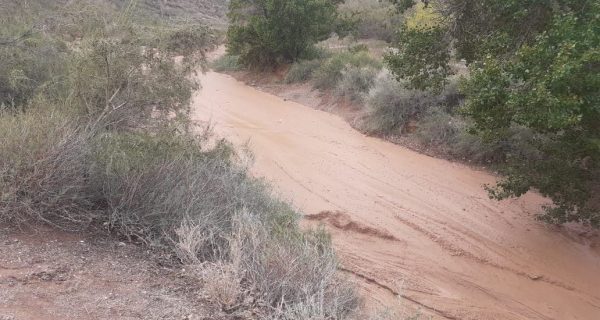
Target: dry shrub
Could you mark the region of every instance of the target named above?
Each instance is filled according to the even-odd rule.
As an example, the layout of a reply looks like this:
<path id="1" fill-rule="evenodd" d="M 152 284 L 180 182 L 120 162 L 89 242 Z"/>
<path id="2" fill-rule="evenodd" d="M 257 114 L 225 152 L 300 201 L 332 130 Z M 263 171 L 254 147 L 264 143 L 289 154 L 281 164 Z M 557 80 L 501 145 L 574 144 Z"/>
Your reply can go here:
<path id="1" fill-rule="evenodd" d="M 235 247 L 242 248 L 239 264 L 245 275 L 261 299 L 273 307 L 278 318 L 286 319 L 283 315 L 293 315 L 302 310 L 310 310 L 311 317 L 318 317 L 330 319 L 342 319 L 353 313 L 358 308 L 359 300 L 354 287 L 337 273 L 337 262 L 328 236 L 322 231 L 301 232 L 298 228 L 282 228 L 275 226 L 266 229 L 252 213 L 245 211 L 236 217 L 236 231 L 233 239 Z"/>
<path id="2" fill-rule="evenodd" d="M 526 159 L 535 159 L 541 156 L 538 149 L 533 145 L 538 138 L 529 129 L 518 126 L 508 128 L 503 140 L 495 141 L 487 141 L 476 135 L 469 133 L 468 129 L 470 125 L 468 120 L 458 115 L 453 115 L 441 108 L 429 110 L 419 121 L 415 136 L 422 145 L 435 148 L 453 157 L 477 163 L 490 164 L 502 164 L 506 159 L 506 155 L 517 155 Z"/>
<path id="3" fill-rule="evenodd" d="M 214 234 L 206 232 L 200 225 L 196 225 L 187 221 L 182 221 L 180 227 L 174 230 L 177 241 L 174 244 L 174 251 L 181 261 L 183 263 L 187 265 L 198 265 L 202 263 L 198 255 L 206 246 L 214 240 Z"/>
<path id="4" fill-rule="evenodd" d="M 285 313 L 289 310 L 310 309 L 312 314 L 331 319 L 342 319 L 357 308 L 357 297 L 352 286 L 337 275 L 337 265 L 331 244 L 322 232 L 302 232 L 298 226 L 299 214 L 287 204 L 275 198 L 267 184 L 251 177 L 228 143 L 221 141 L 207 149 L 206 137 L 191 134 L 188 112 L 192 93 L 196 86 L 192 79 L 192 65 L 201 63 L 204 54 L 194 52 L 208 37 L 193 28 L 177 32 L 170 28 L 157 30 L 156 25 L 138 25 L 125 21 L 126 14 L 104 19 L 91 18 L 79 41 L 63 48 L 67 63 L 60 75 L 62 86 L 46 90 L 35 89 L 23 101 L 22 108 L 11 108 L 0 113 L 0 133 L 3 137 L 0 148 L 0 221 L 14 224 L 43 222 L 67 229 L 84 229 L 90 225 L 99 226 L 155 249 L 175 253 L 183 263 L 204 267 L 203 278 L 210 296 L 225 308 L 232 306 L 245 294 L 252 294 L 269 306 L 268 314 Z M 189 54 L 177 63 L 173 57 L 179 54 Z"/>
<path id="5" fill-rule="evenodd" d="M 227 240 L 225 235 L 230 233 L 232 216 L 236 211 L 246 207 L 264 213 L 266 219 L 275 219 L 277 215 L 290 215 L 295 214 L 290 209 L 286 210 L 283 203 L 272 200 L 267 187 L 260 182 L 249 178 L 245 168 L 233 165 L 231 157 L 233 153 L 229 145 L 223 141 L 211 150 L 203 150 L 202 142 L 195 137 L 183 135 L 178 136 L 167 133 L 151 135 L 128 133 L 130 134 L 112 134 L 101 137 L 97 151 L 98 167 L 103 169 L 98 172 L 100 180 L 104 181 L 104 196 L 110 209 L 109 226 L 123 234 L 150 243 L 162 242 L 165 234 L 175 238 L 177 229 L 186 228 L 211 239 L 193 254 L 205 260 L 220 256 L 219 251 Z"/>
<path id="6" fill-rule="evenodd" d="M 201 272 L 200 274 L 204 284 L 204 289 L 207 296 L 210 300 L 218 304 L 223 309 L 229 309 L 238 303 L 243 294 L 243 290 L 241 282 L 242 278 L 237 267 L 230 263 L 216 262 L 218 263 L 209 263 L 201 267 Z"/>
<path id="7" fill-rule="evenodd" d="M 367 98 L 367 115 L 362 125 L 363 130 L 372 133 L 380 133 L 384 134 L 396 132 L 401 133 L 405 128 L 409 121 L 415 119 L 418 115 L 423 113 L 429 108 L 438 104 L 438 97 L 430 93 L 423 91 L 408 89 L 399 82 L 387 71 L 383 70 L 376 79 L 374 85 Z"/>
<path id="8" fill-rule="evenodd" d="M 355 102 L 362 102 L 365 94 L 373 87 L 378 70 L 370 67 L 361 67 L 347 66 L 342 72 L 342 77 L 337 85 L 336 94 L 340 96 L 345 97 Z"/>
<path id="9" fill-rule="evenodd" d="M 464 120 L 457 116 L 453 116 L 446 112 L 440 109 L 433 109 L 423 116 L 418 123 L 418 128 L 415 134 L 421 143 L 427 146 L 451 146 L 458 142 L 460 134 L 466 131 L 467 126 Z"/>
<path id="10" fill-rule="evenodd" d="M 40 221 L 68 229 L 74 229 L 88 224 L 96 214 L 95 210 L 96 194 L 87 179 L 90 162 L 91 148 L 89 141 L 90 135 L 70 119 L 59 113 L 39 111 L 32 111 L 25 114 L 0 114 L 0 134 L 3 138 L 0 147 L 0 220 L 18 224 L 34 221 Z"/>
<path id="11" fill-rule="evenodd" d="M 266 185 L 248 176 L 246 169 L 233 163 L 228 145 L 218 145 L 215 149 L 205 150 L 194 141 L 172 141 L 170 136 L 134 137 L 130 135 L 124 141 L 121 136 L 103 145 L 100 166 L 103 170 L 104 194 L 110 209 L 108 225 L 119 233 L 142 240 L 152 245 L 174 246 L 182 261 L 196 265 L 207 261 L 217 263 L 218 268 L 208 271 L 214 279 L 207 287 L 214 299 L 224 306 L 232 304 L 241 292 L 253 292 L 255 296 L 277 310 L 285 310 L 304 304 L 318 302 L 317 310 L 324 316 L 342 318 L 357 308 L 357 298 L 354 288 L 337 276 L 337 262 L 328 237 L 322 232 L 301 232 L 298 225 L 299 215 L 288 205 L 274 198 Z M 233 283 L 231 288 L 219 288 L 219 284 Z M 237 286 L 243 283 L 247 286 L 243 291 Z"/>
<path id="12" fill-rule="evenodd" d="M 320 67 L 323 62 L 321 59 L 315 59 L 313 60 L 306 60 L 295 62 L 290 68 L 284 80 L 285 83 L 292 83 L 305 82 L 311 79 L 315 71 Z"/>

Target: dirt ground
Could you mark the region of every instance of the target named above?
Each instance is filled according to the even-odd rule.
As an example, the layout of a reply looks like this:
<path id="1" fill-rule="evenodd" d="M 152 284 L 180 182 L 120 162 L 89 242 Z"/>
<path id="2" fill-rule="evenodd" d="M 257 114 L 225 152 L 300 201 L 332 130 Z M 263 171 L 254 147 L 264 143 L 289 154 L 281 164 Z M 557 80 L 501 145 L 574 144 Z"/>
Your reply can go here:
<path id="1" fill-rule="evenodd" d="M 248 145 L 255 157 L 253 173 L 270 181 L 282 195 L 306 213 L 307 220 L 325 225 L 331 233 L 344 271 L 354 277 L 371 305 L 401 311 L 408 306 L 421 310 L 435 319 L 557 319 L 600 320 L 600 239 L 598 232 L 577 226 L 551 227 L 535 220 L 534 216 L 548 200 L 532 192 L 521 198 L 499 202 L 489 199 L 482 185 L 496 182 L 496 177 L 488 172 L 457 163 L 428 156 L 377 138 L 365 136 L 351 127 L 344 118 L 315 108 L 300 86 L 293 88 L 285 95 L 275 96 L 258 81 L 246 84 L 226 75 L 211 72 L 201 77 L 203 88 L 195 97 L 194 111 L 196 120 L 213 122 L 218 134 L 240 145 Z"/>
<path id="2" fill-rule="evenodd" d="M 200 283 L 190 276 L 189 272 L 166 257 L 157 256 L 138 246 L 103 237 L 89 237 L 47 229 L 16 231 L 0 226 L 0 320 L 93 319 L 185 319 L 193 320 L 212 319 L 238 319 L 238 315 L 226 314 L 203 298 Z"/>

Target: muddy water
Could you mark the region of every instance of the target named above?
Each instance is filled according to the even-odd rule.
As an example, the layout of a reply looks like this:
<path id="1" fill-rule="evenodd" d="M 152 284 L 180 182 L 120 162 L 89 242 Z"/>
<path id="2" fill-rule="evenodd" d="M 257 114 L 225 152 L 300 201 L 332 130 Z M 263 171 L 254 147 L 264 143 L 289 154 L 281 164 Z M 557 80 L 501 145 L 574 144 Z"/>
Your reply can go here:
<path id="1" fill-rule="evenodd" d="M 195 118 L 201 120 L 213 120 L 218 133 L 237 143 L 248 142 L 256 158 L 254 172 L 272 182 L 281 193 L 307 214 L 307 220 L 323 222 L 331 232 L 345 272 L 360 285 L 370 306 L 384 305 L 393 309 L 417 308 L 437 319 L 600 319 L 600 251 L 597 238 L 582 236 L 572 230 L 550 228 L 534 220 L 533 215 L 546 200 L 532 193 L 521 199 L 499 202 L 489 200 L 481 185 L 495 181 L 492 175 L 459 164 L 429 157 L 357 132 L 340 118 L 257 90 L 222 74 L 208 73 L 202 77 L 203 88 L 195 97 Z"/>

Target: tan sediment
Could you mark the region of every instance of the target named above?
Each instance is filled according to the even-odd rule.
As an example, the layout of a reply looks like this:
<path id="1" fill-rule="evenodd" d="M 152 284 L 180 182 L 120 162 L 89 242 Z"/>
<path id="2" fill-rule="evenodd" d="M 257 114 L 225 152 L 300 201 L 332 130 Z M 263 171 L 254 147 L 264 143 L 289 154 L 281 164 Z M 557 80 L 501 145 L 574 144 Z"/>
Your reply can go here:
<path id="1" fill-rule="evenodd" d="M 497 202 L 489 199 L 481 185 L 496 181 L 492 175 L 463 165 L 429 157 L 390 143 L 362 135 L 337 116 L 301 105 L 252 88 L 226 75 L 211 72 L 201 77 L 202 89 L 195 95 L 194 119 L 214 122 L 217 133 L 239 144 L 248 143 L 255 156 L 253 173 L 272 182 L 278 191 L 305 212 L 308 220 L 318 221 L 329 227 L 345 273 L 355 276 L 371 306 L 385 305 L 394 309 L 406 303 L 440 319 L 600 319 L 600 255 L 597 236 L 581 236 L 569 228 L 550 228 L 532 218 L 546 200 L 533 193 L 518 199 Z"/>

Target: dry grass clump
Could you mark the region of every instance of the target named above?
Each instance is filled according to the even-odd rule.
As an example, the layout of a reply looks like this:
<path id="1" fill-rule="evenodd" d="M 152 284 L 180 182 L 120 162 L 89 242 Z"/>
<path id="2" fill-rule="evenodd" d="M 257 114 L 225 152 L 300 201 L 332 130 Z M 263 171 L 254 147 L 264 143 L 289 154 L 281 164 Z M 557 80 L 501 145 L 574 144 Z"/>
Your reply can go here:
<path id="1" fill-rule="evenodd" d="M 288 71 L 284 80 L 285 83 L 292 83 L 305 82 L 311 79 L 315 71 L 320 67 L 323 62 L 321 59 L 315 59 L 311 60 L 302 60 L 297 62 L 293 64 Z"/>
<path id="2" fill-rule="evenodd" d="M 239 269 L 234 264 L 218 262 L 204 265 L 200 269 L 200 276 L 203 280 L 205 295 L 212 301 L 218 304 L 221 309 L 227 310 L 240 303 L 241 298 L 244 293 L 241 281 L 243 276 L 239 274 Z"/>
<path id="3" fill-rule="evenodd" d="M 379 70 L 368 67 L 364 67 L 346 66 L 342 72 L 342 77 L 337 86 L 335 91 L 337 95 L 347 98 L 355 102 L 362 102 L 365 96 L 374 85 L 375 83 L 375 78 Z"/>
<path id="4" fill-rule="evenodd" d="M 337 273 L 337 262 L 328 236 L 322 231 L 303 232 L 293 228 L 284 228 L 274 225 L 269 232 L 256 216 L 245 210 L 236 217 L 236 231 L 232 247 L 243 249 L 234 251 L 238 254 L 233 260 L 243 270 L 254 291 L 258 292 L 259 298 L 274 308 L 273 317 L 279 319 L 345 319 L 357 309 L 359 302 L 354 287 Z"/>
<path id="5" fill-rule="evenodd" d="M 430 93 L 422 91 L 409 89 L 405 88 L 402 84 L 394 79 L 385 69 L 377 77 L 374 85 L 366 99 L 367 103 L 367 115 L 362 126 L 365 131 L 372 133 L 386 134 L 391 133 L 400 133 L 404 131 L 410 120 L 411 120 L 428 109 L 438 104 L 438 97 Z"/>
<path id="6" fill-rule="evenodd" d="M 95 197 L 86 178 L 90 164 L 91 148 L 89 142 L 90 134 L 59 113 L 35 111 L 24 114 L 0 113 L 0 134 L 3 138 L 0 147 L 0 220 L 14 224 L 20 224 L 31 220 L 40 221 L 70 229 L 89 223 L 96 214 L 94 209 Z"/>

